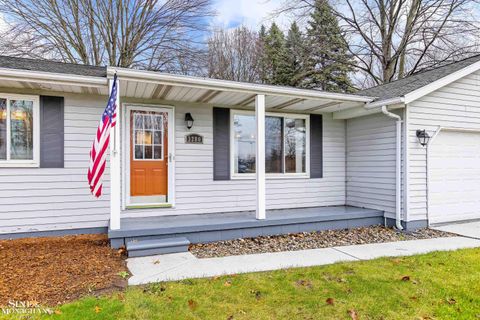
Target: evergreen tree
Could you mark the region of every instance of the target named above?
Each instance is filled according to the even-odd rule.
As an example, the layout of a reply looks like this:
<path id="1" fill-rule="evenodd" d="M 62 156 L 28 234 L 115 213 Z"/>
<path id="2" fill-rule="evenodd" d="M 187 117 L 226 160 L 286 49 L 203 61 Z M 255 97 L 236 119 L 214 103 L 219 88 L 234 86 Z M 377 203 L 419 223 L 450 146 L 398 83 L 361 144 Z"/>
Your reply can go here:
<path id="1" fill-rule="evenodd" d="M 348 75 L 353 70 L 352 65 L 352 59 L 348 53 L 348 46 L 341 32 L 337 19 L 333 14 L 330 6 L 327 0 L 316 0 L 314 10 L 311 14 L 307 29 L 308 52 L 308 64 L 306 68 L 308 76 L 306 79 L 305 86 L 311 88 L 316 88 L 328 91 L 341 92 L 352 92 L 353 88 Z"/>
<path id="2" fill-rule="evenodd" d="M 259 33 L 259 39 L 258 43 L 259 47 L 259 51 L 261 55 L 260 60 L 259 77 L 261 82 L 263 83 L 267 83 L 268 81 L 267 76 L 269 68 L 269 65 L 267 57 L 265 51 L 265 46 L 267 34 L 266 28 L 262 23 Z"/>
<path id="3" fill-rule="evenodd" d="M 268 32 L 265 36 L 264 45 L 264 59 L 266 67 L 264 83 L 279 85 L 289 85 L 290 83 L 289 71 L 285 38 L 283 33 L 275 23 L 272 24 Z"/>
<path id="4" fill-rule="evenodd" d="M 303 86 L 305 75 L 305 62 L 306 58 L 305 51 L 305 39 L 295 21 L 291 25 L 287 35 L 286 41 L 287 59 L 287 74 L 290 80 L 289 85 L 297 87 Z"/>

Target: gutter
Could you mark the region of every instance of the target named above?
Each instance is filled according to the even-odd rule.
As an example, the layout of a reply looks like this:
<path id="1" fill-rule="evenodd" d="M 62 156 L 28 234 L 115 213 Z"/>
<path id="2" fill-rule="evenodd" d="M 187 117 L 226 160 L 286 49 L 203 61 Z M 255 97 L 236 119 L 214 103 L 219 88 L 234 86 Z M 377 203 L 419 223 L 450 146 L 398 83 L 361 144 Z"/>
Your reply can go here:
<path id="1" fill-rule="evenodd" d="M 108 88 L 108 81 L 106 77 L 87 76 L 68 74 L 38 71 L 16 69 L 0 68 L 0 79 L 19 81 L 36 82 L 53 84 L 68 85 L 91 87 L 104 88 Z"/>
<path id="2" fill-rule="evenodd" d="M 403 97 L 396 97 L 394 98 L 393 98 L 385 100 L 376 101 L 368 103 L 363 107 L 368 110 L 375 108 L 387 106 L 397 104 L 402 104 L 405 102 L 405 98 Z"/>
<path id="3" fill-rule="evenodd" d="M 388 117 L 396 120 L 396 162 L 395 160 L 396 166 L 396 179 L 395 177 L 396 183 L 396 205 L 395 214 L 396 228 L 399 230 L 403 230 L 403 227 L 401 223 L 401 130 L 402 120 L 400 116 L 388 111 L 387 106 L 383 105 L 381 108 L 382 113 Z"/>

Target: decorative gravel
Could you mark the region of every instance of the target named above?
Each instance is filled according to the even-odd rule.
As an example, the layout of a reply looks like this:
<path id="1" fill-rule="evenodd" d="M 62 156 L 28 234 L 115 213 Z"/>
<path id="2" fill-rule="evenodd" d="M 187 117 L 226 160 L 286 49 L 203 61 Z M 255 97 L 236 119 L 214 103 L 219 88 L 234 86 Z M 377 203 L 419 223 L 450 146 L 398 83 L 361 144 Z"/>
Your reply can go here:
<path id="1" fill-rule="evenodd" d="M 295 251 L 299 250 L 351 245 L 359 244 L 378 243 L 444 237 L 450 237 L 455 235 L 449 233 L 430 229 L 421 229 L 414 232 L 400 232 L 394 229 L 381 226 L 374 226 L 349 229 L 335 230 L 330 230 L 315 232 L 270 236 L 262 236 L 258 237 L 215 242 L 204 244 L 197 244 L 191 245 L 189 249 L 192 254 L 199 258 L 219 257 L 235 255 L 287 251 Z"/>

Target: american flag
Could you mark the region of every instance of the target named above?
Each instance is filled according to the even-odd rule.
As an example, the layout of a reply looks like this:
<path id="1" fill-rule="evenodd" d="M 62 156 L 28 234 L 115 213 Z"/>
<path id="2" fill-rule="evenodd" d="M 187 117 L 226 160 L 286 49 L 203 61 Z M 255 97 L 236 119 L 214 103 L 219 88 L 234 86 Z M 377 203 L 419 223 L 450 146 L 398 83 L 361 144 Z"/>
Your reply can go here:
<path id="1" fill-rule="evenodd" d="M 97 198 L 101 196 L 102 192 L 102 182 L 106 164 L 107 149 L 109 145 L 110 137 L 110 129 L 116 125 L 117 111 L 117 104 L 116 106 L 118 92 L 117 85 L 117 76 L 115 74 L 110 96 L 106 107 L 102 115 L 93 144 L 90 154 L 90 163 L 87 176 L 91 192 Z"/>

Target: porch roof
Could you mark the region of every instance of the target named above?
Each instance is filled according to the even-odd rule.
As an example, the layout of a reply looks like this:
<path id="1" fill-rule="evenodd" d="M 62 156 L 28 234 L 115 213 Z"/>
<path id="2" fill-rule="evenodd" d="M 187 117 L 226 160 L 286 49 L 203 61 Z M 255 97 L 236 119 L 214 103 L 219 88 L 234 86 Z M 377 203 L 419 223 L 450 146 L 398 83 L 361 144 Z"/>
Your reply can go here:
<path id="1" fill-rule="evenodd" d="M 45 91 L 75 93 L 93 95 L 108 95 L 108 81 L 116 72 L 120 81 L 120 93 L 122 97 L 147 103 L 151 101 L 166 103 L 182 102 L 191 104 L 220 106 L 253 109 L 256 95 L 266 95 L 265 106 L 267 111 L 281 111 L 301 113 L 348 112 L 352 110 L 364 109 L 365 104 L 374 101 L 375 97 L 360 95 L 336 93 L 317 90 L 221 80 L 189 76 L 175 75 L 152 71 L 139 70 L 115 67 L 97 67 L 21 58 L 0 56 L 0 87 L 6 88 L 27 89 L 41 92 Z"/>
<path id="2" fill-rule="evenodd" d="M 188 76 L 167 74 L 158 72 L 109 67 L 106 72 L 111 78 L 116 72 L 120 80 L 121 96 L 145 100 L 151 99 L 165 101 L 183 102 L 193 104 L 206 104 L 218 106 L 246 108 L 244 109 L 254 108 L 255 96 L 260 94 L 266 96 L 265 106 L 267 111 L 284 111 L 306 113 L 318 113 L 339 111 L 362 106 L 366 103 L 373 101 L 374 97 L 369 97 L 350 94 L 334 93 L 317 90 L 249 83 Z"/>

